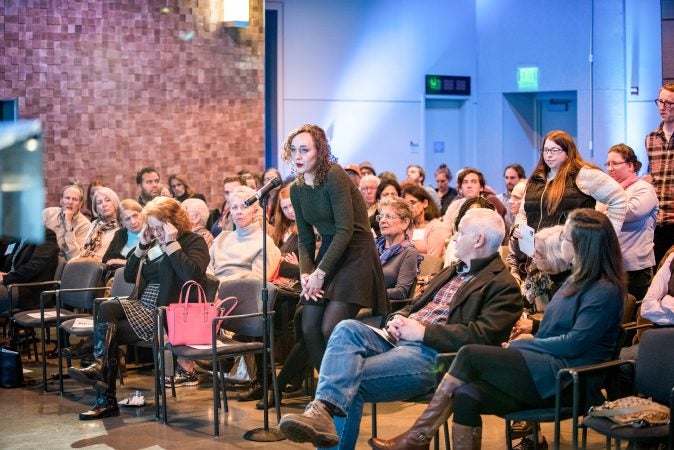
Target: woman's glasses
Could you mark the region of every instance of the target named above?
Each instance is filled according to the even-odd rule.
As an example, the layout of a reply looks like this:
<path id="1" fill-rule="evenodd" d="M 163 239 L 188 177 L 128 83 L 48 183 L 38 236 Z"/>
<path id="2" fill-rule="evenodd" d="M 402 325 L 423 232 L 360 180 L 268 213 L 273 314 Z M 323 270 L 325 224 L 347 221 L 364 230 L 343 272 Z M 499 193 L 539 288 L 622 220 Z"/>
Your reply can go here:
<path id="1" fill-rule="evenodd" d="M 624 161 L 622 162 L 608 162 L 604 163 L 604 166 L 607 168 L 619 167 L 620 166 L 627 163 Z"/>
<path id="2" fill-rule="evenodd" d="M 564 151 L 562 148 L 557 147 L 554 147 L 550 148 L 543 148 L 541 152 L 543 154 L 557 155 Z"/>
<path id="3" fill-rule="evenodd" d="M 389 214 L 380 215 L 382 214 L 375 216 L 375 220 L 378 222 L 385 219 L 385 220 L 389 221 L 400 218 L 399 217 L 395 215 Z"/>

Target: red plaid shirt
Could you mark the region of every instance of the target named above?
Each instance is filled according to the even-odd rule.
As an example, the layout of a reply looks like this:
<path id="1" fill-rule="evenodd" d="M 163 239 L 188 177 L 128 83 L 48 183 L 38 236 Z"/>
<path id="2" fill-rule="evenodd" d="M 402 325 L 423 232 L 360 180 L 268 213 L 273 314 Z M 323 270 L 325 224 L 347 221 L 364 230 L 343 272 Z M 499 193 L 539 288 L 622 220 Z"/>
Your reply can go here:
<path id="1" fill-rule="evenodd" d="M 649 161 L 649 171 L 653 179 L 653 183 L 659 202 L 659 208 L 658 225 L 669 224 L 674 224 L 674 138 L 670 138 L 669 142 L 666 141 L 662 122 L 657 129 L 646 136 L 645 143 Z"/>
<path id="2" fill-rule="evenodd" d="M 409 316 L 410 319 L 413 319 L 425 326 L 431 324 L 446 324 L 452 300 L 459 288 L 473 276 L 466 270 L 465 272 L 459 272 L 441 288 L 440 288 L 431 301 L 428 302 L 423 308 Z"/>

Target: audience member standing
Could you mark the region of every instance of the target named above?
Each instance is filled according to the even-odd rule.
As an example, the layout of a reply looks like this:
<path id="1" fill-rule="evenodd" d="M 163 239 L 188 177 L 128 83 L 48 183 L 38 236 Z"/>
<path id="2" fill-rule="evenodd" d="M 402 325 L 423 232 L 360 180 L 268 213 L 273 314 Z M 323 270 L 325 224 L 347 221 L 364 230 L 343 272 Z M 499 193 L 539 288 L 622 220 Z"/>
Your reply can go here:
<path id="1" fill-rule="evenodd" d="M 136 181 L 137 185 L 140 190 L 140 194 L 138 200 L 142 207 L 148 202 L 161 194 L 162 187 L 160 183 L 160 177 L 158 172 L 152 167 L 144 167 L 136 174 Z"/>
<path id="2" fill-rule="evenodd" d="M 316 368 L 320 367 L 327 341 L 334 327 L 344 319 L 354 318 L 362 307 L 373 308 L 373 314 L 387 314 L 388 306 L 381 266 L 373 241 L 363 197 L 343 169 L 335 163 L 324 131 L 316 125 L 306 124 L 289 133 L 284 144 L 282 156 L 284 161 L 289 162 L 298 179 L 291 187 L 291 200 L 294 208 L 299 237 L 299 258 L 302 290 L 300 299 L 304 305 L 302 320 L 302 331 L 313 364 Z M 316 240 L 314 226 L 321 235 L 321 245 L 316 254 Z"/>
<path id="3" fill-rule="evenodd" d="M 596 166 L 583 160 L 571 136 L 563 131 L 556 130 L 548 133 L 543 142 L 539 160 L 528 181 L 524 200 L 520 209 L 518 221 L 525 222 L 536 231 L 553 225 L 564 224 L 571 211 L 580 208 L 594 208 L 597 201 L 603 203 L 608 207 L 606 213 L 617 232 L 621 229 L 625 215 L 627 197 L 620 185 Z M 516 227 L 513 231 L 513 236 L 518 240 L 521 236 L 521 231 Z"/>
<path id="4" fill-rule="evenodd" d="M 609 175 L 621 185 L 627 194 L 627 207 L 625 219 L 622 228 L 618 234 L 621 247 L 624 265 L 628 276 L 628 292 L 638 300 L 642 299 L 648 290 L 652 277 L 652 267 L 656 265 L 653 247 L 654 234 L 658 213 L 658 198 L 652 185 L 645 181 L 638 178 L 638 173 L 642 165 L 638 160 L 632 148 L 624 144 L 618 144 L 609 149 L 606 166 Z"/>
<path id="5" fill-rule="evenodd" d="M 91 222 L 80 212 L 84 196 L 83 188 L 77 184 L 72 184 L 64 187 L 61 193 L 60 207 L 48 207 L 43 210 L 43 221 L 46 227 L 54 231 L 61 254 L 67 261 L 79 255 L 91 228 Z"/>
<path id="6" fill-rule="evenodd" d="M 654 251 L 656 262 L 660 261 L 669 248 L 674 244 L 674 141 L 672 137 L 674 130 L 674 83 L 669 83 L 661 87 L 658 98 L 656 102 L 662 121 L 658 128 L 646 136 L 645 143 L 649 161 L 649 174 L 643 178 L 652 183 L 655 189 L 659 202 L 659 214 L 654 234 Z"/>

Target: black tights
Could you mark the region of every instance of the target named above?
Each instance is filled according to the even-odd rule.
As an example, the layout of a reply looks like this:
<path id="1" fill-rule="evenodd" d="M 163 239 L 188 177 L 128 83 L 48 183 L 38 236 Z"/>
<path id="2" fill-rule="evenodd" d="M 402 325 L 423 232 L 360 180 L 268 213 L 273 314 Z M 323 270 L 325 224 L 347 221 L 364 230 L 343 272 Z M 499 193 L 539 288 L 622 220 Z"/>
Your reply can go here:
<path id="1" fill-rule="evenodd" d="M 329 338 L 336 325 L 343 320 L 355 318 L 361 307 L 360 305 L 335 301 L 327 301 L 320 304 L 305 303 L 303 307 L 302 322 L 302 328 L 303 338 L 308 350 L 313 366 L 320 371 L 320 366 L 327 344 Z"/>

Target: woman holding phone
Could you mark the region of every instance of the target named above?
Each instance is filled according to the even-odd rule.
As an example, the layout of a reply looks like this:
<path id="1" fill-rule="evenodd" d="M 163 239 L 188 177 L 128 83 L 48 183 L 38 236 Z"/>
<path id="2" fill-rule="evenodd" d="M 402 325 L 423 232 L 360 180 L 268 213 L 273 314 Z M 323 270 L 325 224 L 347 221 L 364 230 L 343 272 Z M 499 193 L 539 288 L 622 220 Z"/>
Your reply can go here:
<path id="1" fill-rule="evenodd" d="M 209 261 L 208 247 L 201 236 L 190 231 L 192 225 L 186 212 L 177 200 L 166 197 L 157 197 L 146 204 L 142 212 L 145 223 L 141 231 L 138 244 L 128 258 L 124 273 L 126 282 L 135 282 L 138 278 L 136 299 L 111 299 L 102 303 L 98 311 L 94 334 L 94 363 L 86 368 L 69 368 L 69 375 L 78 382 L 94 387 L 98 393 L 96 403 L 92 409 L 79 415 L 80 420 L 100 419 L 120 415 L 116 397 L 116 382 L 118 359 L 118 345 L 136 343 L 140 341 L 152 341 L 155 335 L 154 320 L 157 306 L 167 306 L 169 302 L 178 299 L 182 285 L 189 280 L 203 281 Z"/>

